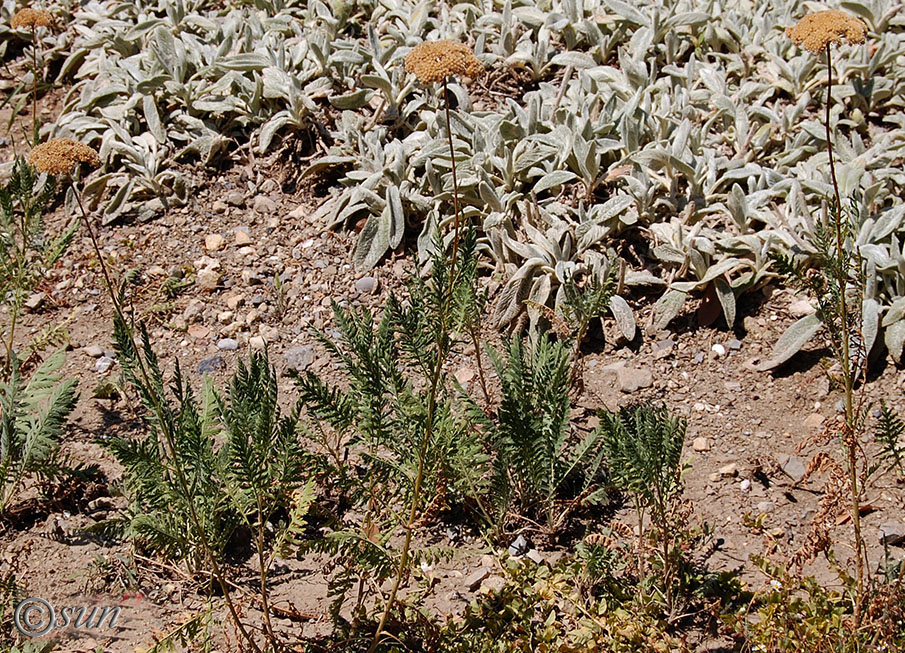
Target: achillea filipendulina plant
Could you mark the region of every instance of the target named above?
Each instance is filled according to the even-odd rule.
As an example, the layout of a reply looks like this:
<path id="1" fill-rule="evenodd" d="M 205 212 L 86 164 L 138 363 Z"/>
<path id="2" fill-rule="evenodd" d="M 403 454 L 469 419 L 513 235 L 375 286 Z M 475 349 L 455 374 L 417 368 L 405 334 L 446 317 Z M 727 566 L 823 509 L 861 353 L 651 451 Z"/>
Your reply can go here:
<path id="1" fill-rule="evenodd" d="M 424 42 L 412 49 L 405 59 L 405 71 L 415 74 L 419 81 L 423 84 L 443 82 L 450 76 L 461 75 L 476 79 L 483 71 L 483 66 L 469 47 L 462 43 L 450 40 L 443 40 L 434 42 Z"/>
<path id="2" fill-rule="evenodd" d="M 866 379 L 868 352 L 864 350 L 864 339 L 861 330 L 860 307 L 864 292 L 864 278 L 861 259 L 856 249 L 846 249 L 846 241 L 854 237 L 853 229 L 841 201 L 834 162 L 830 116 L 832 85 L 831 45 L 844 43 L 859 44 L 865 43 L 867 27 L 860 19 L 838 10 L 829 10 L 807 15 L 796 25 L 787 29 L 786 34 L 797 45 L 817 55 L 825 51 L 828 78 L 825 121 L 827 154 L 833 190 L 832 223 L 823 224 L 824 231 L 817 244 L 819 270 L 798 271 L 780 256 L 777 260 L 784 271 L 819 302 L 819 313 L 828 332 L 834 355 L 841 366 L 844 392 L 844 421 L 840 428 L 840 442 L 846 465 L 850 515 L 853 526 L 853 546 L 856 568 L 854 606 L 854 618 L 856 629 L 861 623 L 862 607 L 866 600 L 865 577 L 868 562 L 861 524 L 861 504 L 870 466 L 863 459 L 861 436 L 864 429 L 865 415 L 861 401 L 855 406 L 854 389 L 858 379 Z M 852 302 L 847 295 L 853 288 L 859 296 Z"/>
<path id="3" fill-rule="evenodd" d="M 102 163 L 96 150 L 80 142 L 65 138 L 55 138 L 34 148 L 28 157 L 29 162 L 40 172 L 63 177 L 72 188 L 84 224 L 88 232 L 114 310 L 114 337 L 129 380 L 138 389 L 143 402 L 153 415 L 153 420 L 162 432 L 162 446 L 173 460 L 180 448 L 177 444 L 178 426 L 173 422 L 171 410 L 163 393 L 163 384 L 146 330 L 142 327 L 140 345 L 133 331 L 132 320 L 128 319 L 124 307 L 124 292 L 115 286 L 100 248 L 98 239 L 72 177 L 82 162 L 94 168 Z M 187 506 L 190 524 L 200 542 L 202 551 L 219 585 L 234 625 L 249 648 L 256 653 L 263 653 L 244 624 L 230 595 L 230 589 L 219 562 L 202 517 L 191 500 Z M 179 464 L 173 464 L 173 480 L 184 496 L 192 496 L 191 486 L 184 470 Z"/>
<path id="4" fill-rule="evenodd" d="M 24 8 L 15 13 L 11 19 L 10 24 L 13 29 L 21 29 L 43 27 L 50 27 L 53 23 L 53 17 L 48 11 L 39 9 L 28 8 Z"/>
<path id="5" fill-rule="evenodd" d="M 455 263 L 459 240 L 460 218 L 458 184 L 450 119 L 450 107 L 447 79 L 452 76 L 464 76 L 474 79 L 483 74 L 484 67 L 469 47 L 462 43 L 450 40 L 424 42 L 414 47 L 406 57 L 405 62 L 406 71 L 415 75 L 421 84 L 443 83 L 447 133 L 449 145 L 454 193 L 454 236 L 451 259 Z M 485 399 L 489 401 L 488 389 L 481 360 L 478 330 L 474 325 L 469 330 L 475 349 L 479 380 Z"/>
<path id="6" fill-rule="evenodd" d="M 78 164 L 84 163 L 94 168 L 98 167 L 101 162 L 97 151 L 82 143 L 66 138 L 54 138 L 43 144 L 36 146 L 31 152 L 28 157 L 29 162 L 39 171 L 52 175 L 70 175 Z"/>
<path id="7" fill-rule="evenodd" d="M 842 44 L 844 39 L 852 44 L 859 44 L 864 43 L 866 34 L 866 25 L 859 19 L 839 10 L 827 10 L 805 16 L 799 23 L 786 29 L 786 35 L 796 44 L 814 54 L 819 54 L 831 44 Z"/>
<path id="8" fill-rule="evenodd" d="M 397 593 L 407 569 L 412 538 L 419 512 L 428 448 L 434 436 L 435 420 L 444 364 L 450 352 L 450 330 L 455 306 L 457 285 L 468 271 L 468 261 L 458 265 L 457 258 L 460 236 L 460 222 L 459 197 L 454 148 L 451 129 L 448 78 L 457 74 L 475 78 L 483 72 L 483 66 L 467 45 L 450 40 L 420 43 L 406 56 L 405 69 L 416 76 L 423 85 L 442 81 L 453 186 L 454 218 L 454 234 L 448 266 L 448 277 L 438 276 L 439 282 L 444 285 L 442 306 L 437 317 L 440 326 L 437 338 L 437 356 L 431 371 L 426 422 L 418 453 L 418 461 L 411 500 L 405 525 L 405 534 L 396 575 L 388 598 L 368 652 L 375 653 L 396 599 Z M 475 340 L 480 378 L 486 394 L 479 349 Z"/>
<path id="9" fill-rule="evenodd" d="M 458 186 L 454 150 L 451 131 L 449 94 L 447 81 L 449 77 L 459 75 L 475 78 L 483 72 L 483 66 L 469 47 L 459 42 L 448 40 L 442 40 L 434 42 L 424 42 L 415 47 L 405 58 L 405 70 L 414 74 L 422 84 L 442 82 L 443 86 L 446 120 L 446 127 L 449 143 L 454 193 L 454 237 L 451 258 L 453 264 L 455 260 L 459 237 L 460 215 L 458 200 Z"/>
<path id="10" fill-rule="evenodd" d="M 40 172 L 53 176 L 65 177 L 72 189 L 80 210 L 81 216 L 87 230 L 100 265 L 108 290 L 116 305 L 116 290 L 113 284 L 104 261 L 95 232 L 82 203 L 80 194 L 72 179 L 73 173 L 77 172 L 79 164 L 83 163 L 93 168 L 99 167 L 101 162 L 98 152 L 85 144 L 66 138 L 54 138 L 33 148 L 28 157 L 29 163 Z"/>
<path id="11" fill-rule="evenodd" d="M 37 53 L 39 46 L 39 42 L 37 38 L 37 29 L 41 27 L 50 28 L 53 24 L 53 16 L 46 10 L 30 8 L 23 8 L 13 15 L 10 24 L 13 29 L 22 30 L 30 28 L 32 44 L 32 73 L 33 77 L 32 92 L 32 133 L 31 146 L 38 145 L 39 133 L 36 105 L 37 105 L 38 61 Z"/>

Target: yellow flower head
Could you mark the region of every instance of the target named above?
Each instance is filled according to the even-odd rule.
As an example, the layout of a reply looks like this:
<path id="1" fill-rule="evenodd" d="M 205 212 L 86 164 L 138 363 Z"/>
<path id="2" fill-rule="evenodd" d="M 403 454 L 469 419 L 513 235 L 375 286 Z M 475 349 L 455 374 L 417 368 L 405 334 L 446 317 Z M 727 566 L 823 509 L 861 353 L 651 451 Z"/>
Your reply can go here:
<path id="1" fill-rule="evenodd" d="M 815 54 L 820 54 L 830 44 L 841 44 L 844 39 L 853 44 L 864 43 L 866 34 L 866 26 L 861 20 L 840 10 L 828 10 L 806 15 L 800 22 L 786 30 L 786 34 L 794 43 Z"/>
<path id="2" fill-rule="evenodd" d="M 461 75 L 476 79 L 483 71 L 483 65 L 474 55 L 471 49 L 464 44 L 449 40 L 442 40 L 434 42 L 424 42 L 412 49 L 405 59 L 405 68 L 407 72 L 414 73 L 420 82 L 424 84 L 444 81 L 449 75 Z"/>
<path id="3" fill-rule="evenodd" d="M 98 167 L 101 163 L 100 158 L 96 150 L 79 142 L 66 138 L 55 138 L 35 147 L 28 156 L 29 162 L 39 171 L 54 175 L 62 175 L 71 173 L 74 167 L 80 163 L 85 163 L 92 167 Z"/>
<path id="4" fill-rule="evenodd" d="M 50 27 L 53 22 L 53 17 L 48 11 L 30 8 L 25 8 L 18 11 L 11 19 L 10 24 L 13 29 L 18 29 L 44 27 Z"/>

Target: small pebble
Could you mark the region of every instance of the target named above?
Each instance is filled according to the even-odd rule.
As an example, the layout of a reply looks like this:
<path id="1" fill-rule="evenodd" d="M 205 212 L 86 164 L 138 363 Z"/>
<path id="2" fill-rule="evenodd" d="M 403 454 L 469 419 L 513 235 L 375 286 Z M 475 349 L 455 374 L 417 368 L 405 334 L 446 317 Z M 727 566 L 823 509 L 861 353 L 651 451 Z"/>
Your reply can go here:
<path id="1" fill-rule="evenodd" d="M 238 349 L 238 343 L 235 339 L 229 338 L 224 338 L 219 340 L 217 344 L 217 349 L 225 351 L 232 351 Z"/>
<path id="2" fill-rule="evenodd" d="M 200 362 L 197 370 L 199 374 L 211 373 L 225 368 L 226 364 L 223 358 L 219 356 L 215 356 L 206 359 Z"/>
<path id="3" fill-rule="evenodd" d="M 107 356 L 101 356 L 96 362 L 93 370 L 97 373 L 102 374 L 106 372 L 110 369 L 114 362 L 114 358 Z"/>

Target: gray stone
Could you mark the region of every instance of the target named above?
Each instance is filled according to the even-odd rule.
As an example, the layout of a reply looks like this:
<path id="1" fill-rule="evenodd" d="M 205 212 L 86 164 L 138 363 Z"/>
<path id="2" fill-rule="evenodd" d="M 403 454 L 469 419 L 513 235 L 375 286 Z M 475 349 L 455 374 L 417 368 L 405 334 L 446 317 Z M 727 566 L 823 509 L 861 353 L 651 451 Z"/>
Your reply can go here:
<path id="1" fill-rule="evenodd" d="M 659 359 L 664 358 L 672 354 L 676 344 L 674 340 L 670 339 L 665 339 L 654 342 L 652 346 L 652 354 L 655 359 Z"/>
<path id="2" fill-rule="evenodd" d="M 525 557 L 532 561 L 536 564 L 540 564 L 544 562 L 544 559 L 541 553 L 536 549 L 531 548 L 526 554 Z"/>
<path id="3" fill-rule="evenodd" d="M 41 306 L 46 298 L 45 293 L 41 292 L 37 293 L 34 293 L 29 296 L 24 303 L 25 308 L 31 310 L 35 310 Z"/>
<path id="4" fill-rule="evenodd" d="M 806 417 L 803 421 L 803 425 L 805 429 L 811 430 L 815 430 L 820 428 L 823 424 L 825 420 L 824 416 L 819 413 L 814 413 Z"/>
<path id="5" fill-rule="evenodd" d="M 693 362 L 697 364 L 701 364 L 704 360 L 705 356 L 703 352 L 698 352 L 693 358 Z"/>
<path id="6" fill-rule="evenodd" d="M 803 460 L 797 456 L 790 456 L 781 466 L 782 471 L 790 477 L 795 482 L 800 481 L 804 476 L 806 472 L 806 467 Z"/>
<path id="7" fill-rule="evenodd" d="M 731 463 L 719 468 L 718 472 L 721 477 L 734 477 L 738 475 L 738 468 L 736 463 Z"/>
<path id="8" fill-rule="evenodd" d="M 197 275 L 197 282 L 200 289 L 205 290 L 213 290 L 217 288 L 220 280 L 220 273 L 213 269 L 207 268 L 199 271 Z"/>
<path id="9" fill-rule="evenodd" d="M 634 392 L 642 388 L 650 387 L 653 381 L 651 370 L 644 368 L 639 369 L 635 368 L 624 367 L 616 370 L 617 380 L 620 391 L 627 393 Z"/>
<path id="10" fill-rule="evenodd" d="M 110 369 L 114 362 L 114 358 L 107 356 L 102 356 L 98 358 L 95 364 L 94 371 L 100 374 L 102 374 L 106 372 Z"/>
<path id="11" fill-rule="evenodd" d="M 313 362 L 315 358 L 315 353 L 313 347 L 309 345 L 303 345 L 289 349 L 284 352 L 284 358 L 288 368 L 301 372 L 307 369 Z"/>
<path id="12" fill-rule="evenodd" d="M 480 586 L 481 590 L 491 592 L 499 592 L 504 588 L 506 583 L 505 579 L 500 576 L 494 575 L 485 579 Z"/>
<path id="13" fill-rule="evenodd" d="M 279 330 L 275 327 L 270 326 L 262 324 L 259 328 L 259 335 L 267 342 L 275 342 L 280 339 L 280 334 Z"/>
<path id="14" fill-rule="evenodd" d="M 464 579 L 464 584 L 470 592 L 477 589 L 485 579 L 489 577 L 491 573 L 491 569 L 487 567 L 482 566 L 474 572 Z"/>
<path id="15" fill-rule="evenodd" d="M 229 338 L 224 338 L 219 340 L 217 344 L 217 349 L 225 351 L 233 351 L 238 349 L 238 343 L 235 339 Z"/>
<path id="16" fill-rule="evenodd" d="M 526 554 L 532 544 L 522 535 L 519 535 L 510 545 L 508 549 L 508 553 L 513 556 L 520 556 Z"/>
<path id="17" fill-rule="evenodd" d="M 91 501 L 87 505 L 87 509 L 90 514 L 101 510 L 111 510 L 115 508 L 115 503 L 111 497 L 100 497 Z"/>
<path id="18" fill-rule="evenodd" d="M 92 358 L 99 358 L 103 356 L 104 352 L 103 348 L 97 345 L 89 345 L 84 348 L 85 354 Z"/>
<path id="19" fill-rule="evenodd" d="M 742 342 L 740 340 L 736 339 L 732 339 L 727 343 L 730 349 L 733 350 L 740 350 L 742 346 Z"/>
<path id="20" fill-rule="evenodd" d="M 359 292 L 366 294 L 371 294 L 377 291 L 379 284 L 376 278 L 372 276 L 366 276 L 359 279 L 355 282 L 355 289 Z"/>
<path id="21" fill-rule="evenodd" d="M 898 546 L 905 542 L 905 525 L 897 522 L 895 523 L 887 523 L 880 526 L 880 543 L 891 546 Z"/>
<path id="22" fill-rule="evenodd" d="M 245 197 L 243 193 L 238 191 L 233 191 L 226 196 L 226 200 L 227 204 L 238 207 L 244 206 L 245 202 Z"/>
<path id="23" fill-rule="evenodd" d="M 187 306 L 183 313 L 182 318 L 188 323 L 201 319 L 205 306 L 203 301 L 196 299 L 192 299 Z"/>
<path id="24" fill-rule="evenodd" d="M 225 238 L 220 234 L 214 233 L 206 236 L 205 241 L 205 249 L 212 252 L 221 250 L 225 244 Z"/>
<path id="25" fill-rule="evenodd" d="M 258 213 L 273 213 L 276 208 L 275 202 L 266 196 L 262 195 L 259 195 L 254 198 L 253 207 L 254 211 Z"/>
<path id="26" fill-rule="evenodd" d="M 226 364 L 223 358 L 219 356 L 214 356 L 204 360 L 199 363 L 198 370 L 198 374 L 213 373 L 226 367 Z"/>
<path id="27" fill-rule="evenodd" d="M 243 227 L 240 227 L 235 230 L 235 245 L 242 247 L 253 244 L 253 240 L 247 228 Z"/>
<path id="28" fill-rule="evenodd" d="M 789 304 L 788 309 L 789 313 L 794 317 L 803 317 L 816 312 L 816 308 L 811 303 L 808 299 L 803 298 L 799 298 Z"/>

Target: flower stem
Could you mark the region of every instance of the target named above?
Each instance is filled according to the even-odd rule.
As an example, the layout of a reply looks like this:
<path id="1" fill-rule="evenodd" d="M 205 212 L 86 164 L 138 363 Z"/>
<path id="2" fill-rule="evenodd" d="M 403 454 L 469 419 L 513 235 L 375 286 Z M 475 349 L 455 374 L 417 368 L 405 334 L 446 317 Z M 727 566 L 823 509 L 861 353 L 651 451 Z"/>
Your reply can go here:
<path id="1" fill-rule="evenodd" d="M 445 78 L 443 83 L 446 118 L 447 133 L 450 152 L 451 166 L 454 194 L 453 193 L 454 213 L 454 236 L 451 257 L 452 263 L 449 269 L 454 270 L 454 266 L 456 258 L 459 240 L 460 217 L 458 195 L 458 189 L 454 148 L 451 129 L 450 107 L 448 85 Z"/>
<path id="2" fill-rule="evenodd" d="M 370 647 L 368 653 L 375 653 L 396 599 L 397 594 L 408 565 L 409 553 L 421 496 L 428 447 L 432 437 L 437 402 L 443 365 L 448 351 L 446 343 L 449 328 L 448 320 L 456 279 L 456 262 L 460 232 L 460 224 L 455 156 L 451 131 L 448 86 L 444 79 L 444 91 L 447 131 L 451 158 L 454 195 L 454 232 L 448 279 L 449 287 L 446 294 L 437 345 L 437 358 L 431 376 L 425 427 L 418 453 L 418 463 L 409 512 L 404 526 L 406 533 L 402 548 L 398 567 L 389 596 Z"/>
<path id="3" fill-rule="evenodd" d="M 229 588 L 222 570 L 217 562 L 192 500 L 193 493 L 189 491 L 189 485 L 180 465 L 175 463 L 176 479 L 187 502 L 190 520 L 201 542 L 204 553 L 210 562 L 213 573 L 219 584 L 232 619 L 237 629 L 255 653 L 261 653 L 261 650 L 246 629 L 240 618 L 230 595 Z M 96 233 L 86 212 L 77 189 L 70 177 L 69 182 L 75 196 L 82 218 L 98 260 L 117 318 L 126 325 L 125 314 L 100 249 Z M 157 419 L 170 449 L 170 454 L 175 461 L 177 449 L 174 434 L 167 428 L 166 420 Z M 136 355 L 142 380 L 148 388 L 153 388 L 142 357 Z M 150 396 L 155 405 L 155 410 L 159 416 L 163 416 L 163 410 L 159 403 L 159 398 L 155 392 L 149 392 Z M 138 348 L 133 339 L 133 346 L 138 352 Z M 129 337 L 133 338 L 130 330 Z"/>
<path id="4" fill-rule="evenodd" d="M 849 259 L 844 249 L 842 204 L 835 170 L 830 122 L 830 116 L 832 81 L 832 68 L 830 44 L 826 44 L 828 82 L 825 128 L 830 171 L 835 198 L 834 220 L 839 294 L 839 308 L 841 315 L 841 337 L 842 371 L 844 387 L 845 423 L 842 442 L 845 454 L 850 493 L 856 564 L 856 593 L 854 610 L 855 628 L 859 627 L 861 620 L 861 607 L 864 591 L 864 572 L 865 564 L 860 514 L 860 500 L 861 490 L 857 470 L 858 441 L 853 396 L 855 379 L 851 366 L 851 358 L 849 328 L 849 318 L 846 291 L 848 281 Z"/>
<path id="5" fill-rule="evenodd" d="M 32 51 L 33 67 L 32 72 L 33 76 L 32 103 L 32 148 L 38 144 L 38 132 L 36 108 L 37 106 L 37 77 L 38 73 L 37 62 L 37 55 L 38 41 L 36 35 L 36 26 L 32 25 Z"/>

